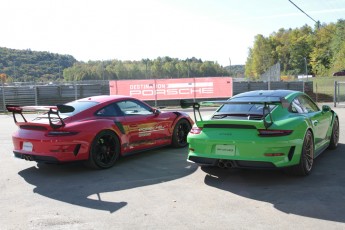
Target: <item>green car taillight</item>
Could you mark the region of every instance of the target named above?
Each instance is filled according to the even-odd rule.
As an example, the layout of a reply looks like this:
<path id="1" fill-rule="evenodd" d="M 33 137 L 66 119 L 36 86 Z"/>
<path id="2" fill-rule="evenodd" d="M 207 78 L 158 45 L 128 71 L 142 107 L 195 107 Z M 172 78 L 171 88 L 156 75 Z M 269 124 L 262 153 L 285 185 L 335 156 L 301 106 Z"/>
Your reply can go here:
<path id="1" fill-rule="evenodd" d="M 202 128 L 196 127 L 192 127 L 192 129 L 190 131 L 191 134 L 200 134 L 202 130 Z"/>
<path id="2" fill-rule="evenodd" d="M 264 137 L 268 137 L 285 136 L 289 135 L 294 131 L 292 130 L 275 130 L 263 129 L 258 129 L 259 135 L 259 136 Z"/>

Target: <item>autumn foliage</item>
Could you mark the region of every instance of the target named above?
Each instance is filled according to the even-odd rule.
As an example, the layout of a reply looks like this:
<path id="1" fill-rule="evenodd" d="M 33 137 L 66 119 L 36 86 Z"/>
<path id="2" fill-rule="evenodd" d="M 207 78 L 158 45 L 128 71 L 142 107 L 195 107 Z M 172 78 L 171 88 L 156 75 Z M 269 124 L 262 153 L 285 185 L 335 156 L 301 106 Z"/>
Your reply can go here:
<path id="1" fill-rule="evenodd" d="M 6 74 L 2 73 L 0 73 L 0 78 L 2 83 L 6 82 L 7 76 Z"/>

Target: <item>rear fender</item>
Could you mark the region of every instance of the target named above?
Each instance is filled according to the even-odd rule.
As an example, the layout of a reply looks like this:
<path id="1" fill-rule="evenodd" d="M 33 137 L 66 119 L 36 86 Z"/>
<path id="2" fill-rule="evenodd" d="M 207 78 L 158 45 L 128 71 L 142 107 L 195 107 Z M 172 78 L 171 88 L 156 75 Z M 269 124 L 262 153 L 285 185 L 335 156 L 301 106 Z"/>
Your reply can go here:
<path id="1" fill-rule="evenodd" d="M 91 143 L 96 135 L 100 132 L 104 130 L 109 130 L 113 132 L 118 136 L 120 143 L 121 143 L 128 140 L 123 139 L 126 137 L 126 130 L 119 128 L 122 127 L 118 124 L 117 124 L 113 120 L 103 119 L 99 119 L 95 120 L 89 120 L 80 122 L 76 122 L 70 123 L 64 127 L 70 130 L 74 130 L 84 134 L 85 141 L 87 141 Z"/>
<path id="2" fill-rule="evenodd" d="M 194 123 L 192 119 L 188 116 L 188 114 L 181 112 L 180 112 L 177 111 L 173 112 L 176 116 L 173 122 L 172 121 L 171 130 L 173 130 L 173 129 L 179 120 L 184 119 L 186 119 L 189 123 L 191 127 L 192 127 Z M 172 134 L 172 131 L 171 132 Z"/>
<path id="3" fill-rule="evenodd" d="M 335 119 L 338 119 L 338 123 L 339 121 L 339 119 L 337 115 L 332 109 L 331 111 L 333 115 L 332 116 L 332 121 L 328 132 L 327 135 L 328 136 L 330 137 L 332 135 L 333 127 Z"/>

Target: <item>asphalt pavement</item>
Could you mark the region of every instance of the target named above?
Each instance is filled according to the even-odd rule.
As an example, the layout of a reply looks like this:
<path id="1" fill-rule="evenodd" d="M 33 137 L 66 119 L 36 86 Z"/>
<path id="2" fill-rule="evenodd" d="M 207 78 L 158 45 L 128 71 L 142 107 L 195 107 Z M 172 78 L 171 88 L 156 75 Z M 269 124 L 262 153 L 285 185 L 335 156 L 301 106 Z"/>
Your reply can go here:
<path id="1" fill-rule="evenodd" d="M 121 159 L 114 167 L 107 170 L 91 170 L 80 164 L 50 165 L 20 160 L 13 157 L 11 134 L 16 128 L 10 115 L 0 115 L 0 139 L 1 143 L 0 162 L 0 201 L 1 207 L 0 230 L 15 229 L 161 229 L 295 229 L 345 229 L 345 175 L 344 171 L 345 159 L 345 108 L 338 108 L 334 110 L 340 115 L 340 143 L 336 150 L 328 150 L 315 160 L 312 174 L 306 177 L 295 177 L 287 175 L 280 171 L 202 168 L 186 161 L 187 148 L 175 149 L 169 147 L 146 152 Z M 206 115 L 211 111 L 205 111 Z"/>

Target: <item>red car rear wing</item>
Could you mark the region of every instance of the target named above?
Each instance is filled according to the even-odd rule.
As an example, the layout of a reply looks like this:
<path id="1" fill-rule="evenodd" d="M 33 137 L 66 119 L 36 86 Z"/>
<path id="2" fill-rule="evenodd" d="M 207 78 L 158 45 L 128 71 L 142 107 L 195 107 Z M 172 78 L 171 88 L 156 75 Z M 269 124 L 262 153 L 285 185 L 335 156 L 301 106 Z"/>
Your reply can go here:
<path id="1" fill-rule="evenodd" d="M 6 107 L 7 111 L 12 112 L 13 118 L 15 123 L 17 123 L 18 122 L 15 114 L 19 114 L 26 123 L 28 121 L 27 120 L 23 114 L 24 111 L 29 112 L 39 111 L 43 111 L 47 113 L 48 116 L 49 124 L 53 129 L 56 129 L 65 126 L 64 120 L 60 117 L 59 113 L 65 113 L 72 112 L 76 109 L 75 108 L 71 106 L 65 105 L 60 104 L 55 106 L 25 106 L 11 105 L 7 104 Z M 60 122 L 60 124 L 57 124 L 52 121 L 53 117 L 50 115 L 56 115 L 56 116 Z"/>

